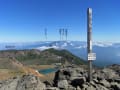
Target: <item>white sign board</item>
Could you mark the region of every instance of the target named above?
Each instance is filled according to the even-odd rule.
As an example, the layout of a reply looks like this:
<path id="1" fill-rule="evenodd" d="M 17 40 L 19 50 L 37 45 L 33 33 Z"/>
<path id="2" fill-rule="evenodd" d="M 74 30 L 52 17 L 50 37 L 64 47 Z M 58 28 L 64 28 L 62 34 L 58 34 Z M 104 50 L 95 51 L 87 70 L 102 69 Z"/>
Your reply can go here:
<path id="1" fill-rule="evenodd" d="M 88 60 L 96 60 L 96 53 L 88 53 Z"/>

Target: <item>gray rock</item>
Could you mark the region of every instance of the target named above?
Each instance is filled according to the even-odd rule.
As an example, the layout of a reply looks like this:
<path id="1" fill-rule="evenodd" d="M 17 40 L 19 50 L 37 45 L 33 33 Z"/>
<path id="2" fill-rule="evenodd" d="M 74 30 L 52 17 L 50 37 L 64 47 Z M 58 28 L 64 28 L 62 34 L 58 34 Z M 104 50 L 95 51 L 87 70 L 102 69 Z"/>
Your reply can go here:
<path id="1" fill-rule="evenodd" d="M 115 90 L 120 90 L 120 84 L 116 83 L 117 82 L 112 82 L 111 84 L 111 88 L 113 88 Z"/>
<path id="2" fill-rule="evenodd" d="M 91 81 L 90 84 L 91 85 L 95 87 L 96 87 L 96 86 L 95 82 Z"/>
<path id="3" fill-rule="evenodd" d="M 82 85 L 83 89 L 84 89 L 88 87 L 88 85 L 84 84 Z"/>
<path id="4" fill-rule="evenodd" d="M 97 84 L 98 84 L 99 81 L 97 79 L 93 79 L 93 82 Z"/>
<path id="5" fill-rule="evenodd" d="M 103 69 L 102 71 L 104 75 L 104 78 L 115 78 L 119 77 L 116 73 L 116 72 L 111 69 L 107 68 Z"/>
<path id="6" fill-rule="evenodd" d="M 70 74 L 73 78 L 74 77 L 78 76 L 78 74 L 76 70 L 74 69 L 73 68 Z"/>
<path id="7" fill-rule="evenodd" d="M 68 84 L 67 80 L 62 80 L 58 81 L 58 87 L 61 89 L 67 89 L 68 88 Z"/>
<path id="8" fill-rule="evenodd" d="M 98 75 L 97 73 L 93 73 L 93 78 L 97 79 Z"/>
<path id="9" fill-rule="evenodd" d="M 43 82 L 46 86 L 47 87 L 52 87 L 52 83 L 48 82 L 50 81 L 45 81 Z"/>
<path id="10" fill-rule="evenodd" d="M 73 77 L 71 83 L 71 85 L 75 86 L 73 87 L 81 86 L 86 82 L 86 78 L 84 77 Z"/>
<path id="11" fill-rule="evenodd" d="M 76 90 L 81 90 L 81 89 L 78 85 Z"/>
<path id="12" fill-rule="evenodd" d="M 96 88 L 96 90 L 111 90 L 101 85 L 97 85 Z"/>
<path id="13" fill-rule="evenodd" d="M 1 85 L 0 90 L 16 90 L 16 89 L 18 82 L 19 79 L 18 78 L 16 79 L 12 79 L 5 82 Z"/>
<path id="14" fill-rule="evenodd" d="M 61 90 L 59 88 L 55 87 L 47 87 L 46 90 Z"/>
<path id="15" fill-rule="evenodd" d="M 80 68 L 80 69 L 76 67 L 64 67 L 55 73 L 54 83 L 50 83 L 47 81 L 43 83 L 42 83 L 38 77 L 31 75 L 24 75 L 23 77 L 19 78 L 18 77 L 4 81 L 0 81 L 0 90 L 61 90 L 59 89 L 66 90 L 120 90 L 120 78 L 118 77 L 118 73 L 115 72 L 118 72 L 113 69 L 106 68 L 102 70 L 101 69 L 94 71 L 93 76 L 93 81 L 92 81 L 89 83 L 88 81 L 87 83 L 88 77 L 87 73 L 88 74 L 85 70 Z"/>
<path id="16" fill-rule="evenodd" d="M 91 85 L 86 88 L 84 89 L 87 90 L 97 90 Z"/>
<path id="17" fill-rule="evenodd" d="M 45 84 L 42 83 L 39 78 L 32 75 L 26 75 L 20 78 L 10 79 L 6 81 L 3 82 L 0 88 L 0 90 L 45 90 L 46 89 Z"/>
<path id="18" fill-rule="evenodd" d="M 110 83 L 106 80 L 104 79 L 100 81 L 100 84 L 104 86 L 109 88 L 110 87 Z"/>
<path id="19" fill-rule="evenodd" d="M 25 75 L 27 76 L 23 76 L 18 83 L 17 88 L 17 90 L 42 90 L 46 89 L 45 84 L 41 82 L 39 78 L 32 75 Z"/>
<path id="20" fill-rule="evenodd" d="M 64 74 L 64 70 L 60 70 L 59 75 L 58 81 L 59 80 L 66 80 L 66 78 Z"/>
<path id="21" fill-rule="evenodd" d="M 69 85 L 67 90 L 76 90 L 76 88 L 71 85 Z"/>
<path id="22" fill-rule="evenodd" d="M 114 78 L 114 81 L 120 84 L 120 78 L 116 78 L 115 80 Z"/>

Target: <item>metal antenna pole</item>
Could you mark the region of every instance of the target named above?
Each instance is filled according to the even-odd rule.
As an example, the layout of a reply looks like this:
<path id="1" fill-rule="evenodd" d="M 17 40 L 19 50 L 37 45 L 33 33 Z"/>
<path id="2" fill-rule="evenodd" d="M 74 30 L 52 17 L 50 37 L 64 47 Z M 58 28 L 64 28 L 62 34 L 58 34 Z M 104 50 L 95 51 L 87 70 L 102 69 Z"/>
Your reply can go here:
<path id="1" fill-rule="evenodd" d="M 92 52 L 92 10 L 93 9 L 89 8 L 87 10 L 87 50 L 88 54 L 91 54 Z M 88 72 L 89 82 L 93 81 L 92 80 L 92 60 L 89 60 L 88 58 L 89 64 L 89 70 Z"/>
<path id="2" fill-rule="evenodd" d="M 45 27 L 45 38 L 47 42 L 47 29 Z"/>
<path id="3" fill-rule="evenodd" d="M 64 31 L 64 27 L 62 30 L 62 39 L 64 42 L 64 33 L 65 35 Z"/>
<path id="4" fill-rule="evenodd" d="M 60 42 L 62 39 L 62 35 L 61 37 L 62 33 L 62 31 L 63 30 L 59 29 L 60 38 Z"/>
<path id="5" fill-rule="evenodd" d="M 68 31 L 69 30 L 65 29 L 66 40 L 67 42 Z"/>

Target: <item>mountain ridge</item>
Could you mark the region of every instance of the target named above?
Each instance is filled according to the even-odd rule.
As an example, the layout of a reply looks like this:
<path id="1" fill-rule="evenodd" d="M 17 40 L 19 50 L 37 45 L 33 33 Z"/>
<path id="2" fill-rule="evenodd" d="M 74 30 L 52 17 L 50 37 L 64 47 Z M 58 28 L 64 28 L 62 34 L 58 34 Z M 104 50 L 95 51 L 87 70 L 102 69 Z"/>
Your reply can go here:
<path id="1" fill-rule="evenodd" d="M 80 58 L 65 50 L 60 50 L 50 49 L 43 51 L 41 51 L 33 49 L 31 50 L 14 50 L 0 51 L 0 57 L 3 57 L 14 58 L 19 61 L 26 65 L 33 64 L 37 64 L 35 65 L 42 64 L 46 64 L 59 63 L 60 61 L 61 60 L 57 57 L 61 57 L 62 62 L 63 61 L 66 61 L 72 64 L 72 60 L 75 60 L 75 64 L 81 64 L 79 63 L 84 64 L 85 64 L 85 61 L 84 60 Z M 68 61 L 69 60 L 71 61 Z"/>
<path id="2" fill-rule="evenodd" d="M 20 43 L 19 46 L 14 47 L 16 48 L 9 48 L 5 49 L 4 47 L 4 50 L 11 49 L 20 50 L 29 49 L 27 50 L 32 49 L 36 49 L 42 51 L 47 49 L 54 48 L 58 50 L 63 49 L 65 49 L 69 51 L 73 54 L 84 59 L 85 60 L 87 60 L 87 43 L 83 41 L 82 42 L 80 41 L 48 41 L 44 42 L 38 42 L 32 43 L 34 42 L 30 43 L 23 43 L 25 44 Z M 96 53 L 97 57 L 95 61 L 93 62 L 98 66 L 104 66 L 112 64 L 116 64 L 120 63 L 119 59 L 120 57 L 120 43 L 116 42 L 118 43 L 106 42 L 93 42 L 93 52 Z M 3 47 L 1 44 L 1 48 Z M 4 46 L 5 48 L 5 45 Z"/>

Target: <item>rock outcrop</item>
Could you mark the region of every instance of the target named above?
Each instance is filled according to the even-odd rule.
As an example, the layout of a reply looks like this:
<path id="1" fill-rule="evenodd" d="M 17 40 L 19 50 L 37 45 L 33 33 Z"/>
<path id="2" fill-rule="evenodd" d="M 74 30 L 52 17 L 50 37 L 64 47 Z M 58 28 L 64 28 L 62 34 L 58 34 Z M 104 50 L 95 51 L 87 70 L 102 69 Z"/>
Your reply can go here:
<path id="1" fill-rule="evenodd" d="M 120 90 L 120 81 L 119 70 L 115 70 L 110 68 L 98 69 L 94 70 L 93 73 L 93 81 L 89 82 L 88 81 L 88 75 L 87 73 L 88 71 L 82 68 L 78 67 L 68 66 L 70 67 L 65 67 L 58 70 L 55 74 L 55 76 L 53 82 L 51 83 L 47 81 L 41 82 L 39 77 L 32 75 L 25 75 L 21 77 L 17 77 L 4 81 L 0 81 L 0 90 Z"/>
<path id="2" fill-rule="evenodd" d="M 0 83 L 0 90 L 45 90 L 46 88 L 45 84 L 41 82 L 39 78 L 35 76 L 31 75 L 25 75 L 21 77 L 18 77 L 4 81 Z"/>
<path id="3" fill-rule="evenodd" d="M 120 90 L 120 79 L 118 71 L 119 72 L 118 70 L 116 71 L 110 68 L 106 68 L 97 70 L 97 69 L 93 71 L 93 82 L 92 80 L 89 84 L 88 79 L 87 70 L 83 69 L 84 68 L 72 67 L 73 66 L 69 67 L 63 68 L 57 71 L 54 79 L 54 86 L 61 88 L 59 89 L 70 90 Z"/>

